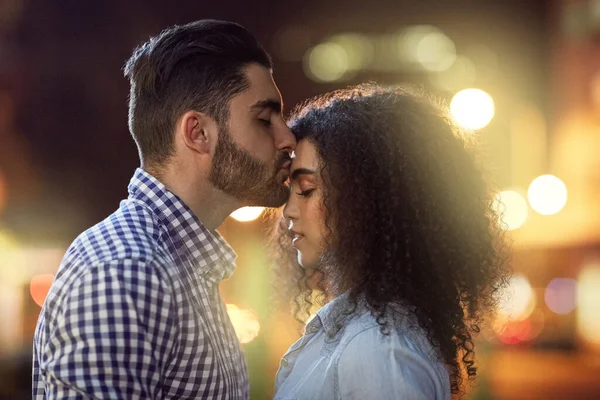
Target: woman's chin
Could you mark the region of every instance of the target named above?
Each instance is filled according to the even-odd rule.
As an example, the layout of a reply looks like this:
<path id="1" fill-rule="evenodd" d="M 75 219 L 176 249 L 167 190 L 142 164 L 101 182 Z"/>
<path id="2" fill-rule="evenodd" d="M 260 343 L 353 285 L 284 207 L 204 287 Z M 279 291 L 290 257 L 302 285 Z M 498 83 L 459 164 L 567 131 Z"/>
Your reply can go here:
<path id="1" fill-rule="evenodd" d="M 316 269 L 318 266 L 318 261 L 316 257 L 312 258 L 305 255 L 300 252 L 298 252 L 298 257 L 297 259 L 300 266 L 305 269 Z"/>

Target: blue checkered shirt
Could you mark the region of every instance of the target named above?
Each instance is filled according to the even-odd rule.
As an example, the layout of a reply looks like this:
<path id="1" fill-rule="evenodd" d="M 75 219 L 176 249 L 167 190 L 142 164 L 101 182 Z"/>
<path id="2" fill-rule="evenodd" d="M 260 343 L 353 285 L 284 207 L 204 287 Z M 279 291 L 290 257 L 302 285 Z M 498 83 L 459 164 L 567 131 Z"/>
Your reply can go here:
<path id="1" fill-rule="evenodd" d="M 234 330 L 218 291 L 219 282 L 229 277 L 235 268 L 235 253 L 218 234 L 207 230 L 182 201 L 151 175 L 138 168 L 131 180 L 128 199 L 121 202 L 120 208 L 105 220 L 81 234 L 67 250 L 41 312 L 34 337 L 33 356 L 33 399 L 131 399 L 135 398 L 170 399 L 248 399 L 248 381 L 246 363 Z"/>

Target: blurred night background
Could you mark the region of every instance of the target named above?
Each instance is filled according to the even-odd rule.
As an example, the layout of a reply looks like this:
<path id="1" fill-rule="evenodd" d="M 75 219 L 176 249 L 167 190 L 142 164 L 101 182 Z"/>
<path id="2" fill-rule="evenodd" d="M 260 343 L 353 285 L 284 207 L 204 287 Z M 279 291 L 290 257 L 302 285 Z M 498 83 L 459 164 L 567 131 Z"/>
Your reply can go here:
<path id="1" fill-rule="evenodd" d="M 477 385 L 469 390 L 468 399 L 600 399 L 600 0 L 457 0 L 235 1 L 148 1 L 0 0 L 0 399 L 30 399 L 32 334 L 45 294 L 67 246 L 81 232 L 113 212 L 127 195 L 126 187 L 139 159 L 127 129 L 127 84 L 121 68 L 135 47 L 169 25 L 205 18 L 233 20 L 249 28 L 274 57 L 276 79 L 288 108 L 313 95 L 369 80 L 385 84 L 410 83 L 423 86 L 449 101 L 454 120 L 480 137 L 486 148 L 487 164 L 493 175 L 513 250 L 511 262 L 515 273 L 501 311 L 488 331 L 482 332 L 478 349 L 480 373 Z M 236 275 L 220 287 L 248 358 L 252 399 L 271 399 L 274 378 L 281 355 L 300 334 L 291 317 L 269 312 L 269 264 L 265 249 L 267 224 L 263 218 L 242 222 L 229 217 L 220 230 L 239 255 Z"/>

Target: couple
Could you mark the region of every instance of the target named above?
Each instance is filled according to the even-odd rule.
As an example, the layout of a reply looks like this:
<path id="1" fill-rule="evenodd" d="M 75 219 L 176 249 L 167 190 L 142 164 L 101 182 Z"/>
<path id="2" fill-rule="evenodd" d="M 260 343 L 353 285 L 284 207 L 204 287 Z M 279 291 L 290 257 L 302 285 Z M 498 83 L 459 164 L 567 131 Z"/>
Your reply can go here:
<path id="1" fill-rule="evenodd" d="M 77 237 L 66 253 L 40 315 L 34 339 L 33 398 L 94 398 L 247 399 L 249 391 L 245 359 L 218 291 L 220 281 L 229 277 L 235 269 L 235 254 L 215 229 L 235 209 L 245 206 L 284 207 L 285 232 L 281 232 L 281 269 L 287 270 L 289 287 L 298 287 L 299 316 L 305 309 L 309 276 L 319 276 L 313 287 L 321 289 L 328 302 L 308 324 L 304 336 L 284 355 L 276 380 L 276 399 L 448 399 L 475 375 L 473 338 L 484 311 L 493 304 L 493 296 L 503 276 L 502 258 L 497 243 L 500 237 L 491 199 L 474 159 L 448 121 L 445 112 L 421 94 L 367 84 L 317 97 L 297 109 L 287 124 L 282 115 L 283 102 L 272 76 L 271 58 L 249 32 L 235 23 L 204 20 L 167 29 L 138 48 L 126 64 L 125 75 L 130 79 L 129 128 L 139 150 L 141 165 L 130 181 L 129 196 L 115 213 Z"/>

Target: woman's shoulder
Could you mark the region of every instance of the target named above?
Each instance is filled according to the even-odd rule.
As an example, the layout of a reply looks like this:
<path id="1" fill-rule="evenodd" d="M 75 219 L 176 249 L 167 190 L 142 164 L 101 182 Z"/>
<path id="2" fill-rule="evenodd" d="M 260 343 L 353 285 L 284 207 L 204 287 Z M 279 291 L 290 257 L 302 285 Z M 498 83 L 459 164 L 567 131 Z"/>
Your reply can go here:
<path id="1" fill-rule="evenodd" d="M 408 313 L 396 308 L 386 314 L 387 325 L 383 326 L 379 323 L 377 318 L 368 310 L 362 310 L 348 320 L 341 333 L 339 346 L 346 351 L 349 347 L 359 347 L 365 349 L 381 349 L 385 351 L 406 351 L 422 357 L 432 362 L 440 362 L 439 352 L 430 342 L 425 332 L 418 324 L 415 317 Z"/>
<path id="2" fill-rule="evenodd" d="M 335 363 L 340 387 L 358 390 L 369 382 L 379 382 L 377 388 L 370 386 L 371 391 L 382 390 L 389 394 L 389 398 L 415 398 L 450 399 L 450 388 L 448 370 L 439 356 L 439 352 L 430 343 L 425 333 L 411 322 L 411 318 L 401 318 L 397 315 L 393 323 L 389 325 L 389 330 L 383 330 L 375 317 L 368 312 L 350 319 L 340 338 Z"/>

